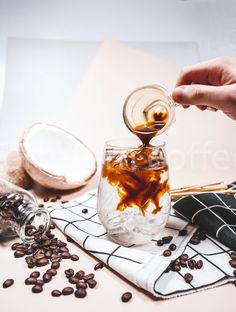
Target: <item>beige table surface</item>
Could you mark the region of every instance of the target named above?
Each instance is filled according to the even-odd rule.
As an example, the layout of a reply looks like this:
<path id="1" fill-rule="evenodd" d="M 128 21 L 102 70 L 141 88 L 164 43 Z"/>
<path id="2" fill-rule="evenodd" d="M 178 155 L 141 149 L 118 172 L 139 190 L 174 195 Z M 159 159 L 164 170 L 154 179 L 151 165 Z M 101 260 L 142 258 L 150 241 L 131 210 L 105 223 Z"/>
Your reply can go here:
<path id="1" fill-rule="evenodd" d="M 221 311 L 225 309 L 234 307 L 235 286 L 231 285 L 225 285 L 193 294 L 167 300 L 156 300 L 106 267 L 96 272 L 97 287 L 89 292 L 88 296 L 82 300 L 78 299 L 73 296 L 54 298 L 50 297 L 50 291 L 55 288 L 64 288 L 66 281 L 63 272 L 65 268 L 83 269 L 87 272 L 93 271 L 96 260 L 76 245 L 69 243 L 71 252 L 80 254 L 80 262 L 64 261 L 56 277 L 49 284 L 45 285 L 43 293 L 39 294 L 32 294 L 29 286 L 24 286 L 24 281 L 30 272 L 23 259 L 15 259 L 10 248 L 10 242 L 1 242 L 0 253 L 0 277 L 2 282 L 8 278 L 15 278 L 15 284 L 9 289 L 0 288 L 0 306 L 2 311 L 10 312 L 21 311 L 64 311 L 69 310 L 96 311 L 151 311 Z M 126 136 L 128 132 L 125 130 L 120 113 L 123 101 L 128 92 L 140 84 L 156 82 L 165 85 L 170 91 L 179 70 L 178 66 L 115 43 L 106 43 L 101 49 L 89 70 L 79 91 L 68 103 L 68 115 L 62 123 L 68 126 L 90 146 L 95 152 L 99 161 L 101 160 L 101 150 L 105 140 L 118 135 Z M 220 114 L 203 113 L 192 110 L 185 112 L 179 109 L 176 123 L 165 138 L 168 144 L 168 148 L 172 182 L 182 184 L 210 181 L 220 178 L 229 181 L 235 178 L 235 161 L 236 141 L 234 140 L 235 124 L 224 116 Z M 133 299 L 127 304 L 122 303 L 120 299 L 121 294 L 126 291 L 132 291 Z M 98 175 L 79 193 L 84 192 L 98 184 L 99 170 Z M 192 163 L 188 161 L 192 150 L 197 147 L 197 153 Z M 177 156 L 185 157 L 186 162 L 181 161 L 175 162 Z M 92 120 L 86 121 L 86 116 L 91 116 Z M 78 194 L 74 193 L 67 198 L 72 198 Z M 205 142 L 208 137 L 208 145 L 204 147 Z M 58 238 L 64 235 L 58 231 Z M 40 268 L 40 272 L 44 272 L 45 268 Z M 170 153 L 174 150 L 175 154 Z"/>

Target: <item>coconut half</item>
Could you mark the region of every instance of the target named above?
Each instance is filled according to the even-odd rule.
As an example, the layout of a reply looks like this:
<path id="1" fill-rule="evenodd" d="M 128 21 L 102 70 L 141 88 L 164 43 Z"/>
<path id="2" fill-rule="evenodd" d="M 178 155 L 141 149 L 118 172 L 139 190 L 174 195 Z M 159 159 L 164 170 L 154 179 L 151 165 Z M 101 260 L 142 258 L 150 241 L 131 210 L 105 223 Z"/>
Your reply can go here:
<path id="1" fill-rule="evenodd" d="M 64 190 L 77 188 L 86 184 L 91 177 L 95 174 L 97 167 L 96 159 L 94 155 L 83 142 L 68 132 L 57 126 L 43 123 L 37 123 L 27 128 L 20 140 L 19 147 L 20 155 L 25 169 L 32 179 L 45 187 L 60 190 Z"/>

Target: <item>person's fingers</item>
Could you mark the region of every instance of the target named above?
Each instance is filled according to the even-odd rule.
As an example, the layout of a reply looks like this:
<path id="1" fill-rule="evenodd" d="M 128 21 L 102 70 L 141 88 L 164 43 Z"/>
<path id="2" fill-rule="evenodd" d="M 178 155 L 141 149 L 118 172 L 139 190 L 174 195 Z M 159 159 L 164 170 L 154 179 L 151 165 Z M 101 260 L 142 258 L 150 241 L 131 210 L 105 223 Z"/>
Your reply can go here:
<path id="1" fill-rule="evenodd" d="M 197 105 L 197 108 L 201 110 L 202 111 L 206 110 L 207 108 L 207 106 L 203 105 Z"/>
<path id="2" fill-rule="evenodd" d="M 183 67 L 180 73 L 179 77 L 176 82 L 176 87 L 183 85 L 188 85 L 192 83 L 199 84 L 212 85 L 216 86 L 223 85 L 225 79 L 228 79 L 227 74 L 225 78 L 224 72 L 228 69 L 232 69 L 232 64 L 236 64 L 236 60 L 234 58 L 227 56 L 222 56 L 224 57 L 219 57 L 211 60 L 188 66 Z"/>
<path id="3" fill-rule="evenodd" d="M 184 105 L 183 103 L 182 107 L 185 109 L 189 108 L 191 106 L 189 105 Z"/>
<path id="4" fill-rule="evenodd" d="M 193 85 L 182 86 L 175 88 L 172 94 L 173 100 L 183 105 L 192 105 L 209 106 L 214 108 L 223 110 L 227 110 L 227 106 L 232 105 L 232 101 L 236 101 L 236 84 L 226 86 L 217 87 L 215 86 L 195 85 L 191 84 Z"/>
<path id="5" fill-rule="evenodd" d="M 218 111 L 219 110 L 213 107 L 208 106 L 207 109 L 208 110 L 214 112 Z"/>

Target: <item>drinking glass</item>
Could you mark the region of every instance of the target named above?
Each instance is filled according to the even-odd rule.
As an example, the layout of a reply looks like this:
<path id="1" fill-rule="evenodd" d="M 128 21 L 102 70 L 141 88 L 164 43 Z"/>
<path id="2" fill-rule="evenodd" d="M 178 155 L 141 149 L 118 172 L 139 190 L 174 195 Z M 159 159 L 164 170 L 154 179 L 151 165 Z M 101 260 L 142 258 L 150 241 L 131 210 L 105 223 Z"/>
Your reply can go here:
<path id="1" fill-rule="evenodd" d="M 145 244 L 155 237 L 160 236 L 169 216 L 170 204 L 169 179 L 165 145 L 165 142 L 156 141 L 146 147 L 140 146 L 140 142 L 134 142 L 134 140 L 125 139 L 123 140 L 115 140 L 106 142 L 101 175 L 98 192 L 98 215 L 110 238 L 114 241 L 125 246 L 133 244 Z"/>

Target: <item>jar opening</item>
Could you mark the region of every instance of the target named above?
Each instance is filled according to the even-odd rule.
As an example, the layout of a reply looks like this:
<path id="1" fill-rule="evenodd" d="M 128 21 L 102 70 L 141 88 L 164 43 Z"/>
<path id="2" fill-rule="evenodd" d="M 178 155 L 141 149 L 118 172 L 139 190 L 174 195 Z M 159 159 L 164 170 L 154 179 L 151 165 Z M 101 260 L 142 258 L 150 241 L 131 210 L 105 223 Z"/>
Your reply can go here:
<path id="1" fill-rule="evenodd" d="M 26 243 L 30 243 L 34 242 L 34 236 L 29 234 L 27 230 L 28 226 L 32 225 L 33 226 L 37 229 L 38 229 L 40 225 L 41 227 L 43 224 L 44 228 L 43 232 L 45 232 L 49 229 L 50 221 L 50 215 L 48 211 L 44 209 L 37 209 L 37 211 L 29 213 L 25 220 L 24 220 L 23 224 L 20 228 L 19 233 L 18 233 L 21 239 Z"/>

